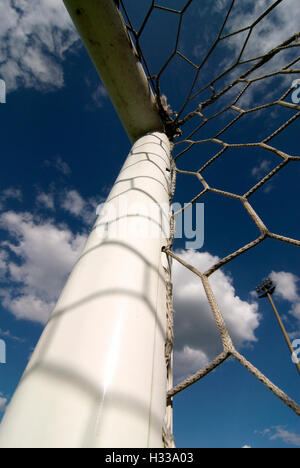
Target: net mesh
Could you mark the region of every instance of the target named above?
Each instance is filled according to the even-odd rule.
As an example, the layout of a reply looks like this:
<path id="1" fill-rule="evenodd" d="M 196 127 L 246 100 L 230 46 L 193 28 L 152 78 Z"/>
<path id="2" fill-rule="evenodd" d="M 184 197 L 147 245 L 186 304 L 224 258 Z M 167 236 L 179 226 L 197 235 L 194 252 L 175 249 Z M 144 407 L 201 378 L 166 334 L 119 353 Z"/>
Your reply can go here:
<path id="1" fill-rule="evenodd" d="M 185 33 L 184 20 L 190 9 L 195 8 L 196 0 L 176 2 L 149 1 L 147 11 L 136 28 L 130 12 L 130 0 L 121 0 L 120 4 L 128 31 L 132 38 L 156 96 L 158 106 L 168 136 L 174 145 L 172 164 L 173 181 L 171 198 L 173 199 L 179 176 L 190 176 L 199 182 L 198 192 L 183 209 L 171 216 L 172 235 L 165 251 L 169 257 L 183 265 L 201 279 L 223 346 L 223 352 L 201 370 L 169 390 L 168 401 L 170 406 L 175 395 L 201 379 L 232 356 L 237 360 L 300 417 L 300 406 L 290 398 L 247 360 L 235 347 L 211 286 L 210 278 L 214 273 L 246 252 L 254 248 L 269 238 L 296 246 L 300 246 L 300 241 L 269 230 L 251 202 L 251 197 L 264 187 L 288 165 L 298 163 L 300 157 L 278 148 L 275 141 L 300 117 L 300 104 L 291 99 L 295 84 L 291 84 L 300 72 L 298 52 L 300 33 L 292 30 L 290 38 L 280 41 L 280 34 L 275 35 L 278 43 L 264 46 L 261 53 L 251 42 L 257 31 L 263 32 L 262 25 L 266 18 L 273 14 L 283 1 L 265 2 L 266 10 L 252 14 L 250 23 L 240 29 L 233 20 L 236 9 L 242 3 L 235 0 L 219 2 L 223 17 L 211 44 L 206 44 L 206 51 L 201 47 L 199 63 L 195 64 L 188 54 L 182 52 L 181 36 Z M 240 202 L 242 206 L 257 229 L 258 234 L 253 240 L 238 248 L 217 262 L 206 271 L 200 271 L 193 265 L 186 262 L 173 249 L 175 218 L 189 207 L 205 197 L 209 192 L 222 197 Z M 211 186 L 206 177 L 206 171 L 222 159 L 226 159 L 235 150 L 260 151 L 274 155 L 278 161 L 276 167 L 262 177 L 243 195 L 232 190 L 227 191 Z M 158 71 L 154 74 L 144 51 L 143 39 L 154 15 L 165 12 L 177 21 L 171 51 Z M 227 133 L 232 130 L 238 135 L 238 128 L 242 121 L 250 116 L 259 115 L 267 109 L 284 119 L 277 128 L 258 141 L 231 143 Z M 191 81 L 179 110 L 175 112 L 168 101 L 164 78 L 174 61 L 182 61 L 189 68 Z M 168 316 L 169 330 L 167 342 L 167 364 L 171 374 L 173 330 L 172 287 L 168 282 Z M 251 106 L 259 94 L 259 85 L 275 79 L 277 94 L 267 92 L 263 103 L 260 95 L 259 104 Z M 190 153 L 201 153 L 202 162 L 199 168 L 190 170 L 179 168 Z M 165 446 L 172 446 L 171 424 L 169 418 L 165 430 Z M 216 52 L 220 47 L 223 52 L 227 40 L 229 60 L 225 63 Z M 219 57 L 220 67 L 214 67 L 212 77 L 210 76 L 209 61 L 214 56 Z M 247 56 L 248 45 L 251 51 L 257 50 L 257 56 Z M 214 148 L 210 154 L 206 151 L 207 144 Z M 174 4 L 182 3 L 180 9 L 175 9 Z M 195 158 L 192 165 L 198 164 Z"/>

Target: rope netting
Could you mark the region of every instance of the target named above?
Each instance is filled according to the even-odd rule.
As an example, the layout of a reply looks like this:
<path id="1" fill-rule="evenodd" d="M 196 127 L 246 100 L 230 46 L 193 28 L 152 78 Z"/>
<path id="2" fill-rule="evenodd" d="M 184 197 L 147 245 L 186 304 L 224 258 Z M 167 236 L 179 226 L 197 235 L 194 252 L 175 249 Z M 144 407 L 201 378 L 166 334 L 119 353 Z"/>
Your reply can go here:
<path id="1" fill-rule="evenodd" d="M 206 45 L 192 57 L 198 56 L 199 64 L 183 51 L 181 36 L 186 32 L 185 17 L 192 11 L 195 15 L 195 6 L 200 8 L 198 0 L 180 1 L 149 1 L 144 17 L 140 19 L 138 27 L 134 24 L 130 10 L 130 0 L 121 0 L 120 6 L 128 30 L 133 40 L 155 95 L 167 134 L 174 145 L 172 164 L 173 179 L 171 199 L 173 201 L 178 177 L 190 176 L 199 182 L 198 192 L 183 209 L 171 215 L 171 238 L 164 250 L 170 258 L 178 262 L 201 279 L 211 311 L 223 345 L 223 352 L 201 370 L 169 390 L 168 399 L 170 406 L 174 396 L 210 373 L 230 357 L 234 358 L 247 369 L 300 417 L 300 407 L 241 354 L 234 345 L 210 282 L 210 277 L 227 264 L 270 238 L 299 247 L 300 241 L 269 230 L 251 203 L 251 198 L 288 165 L 298 163 L 300 157 L 279 149 L 275 142 L 300 116 L 299 100 L 295 103 L 291 98 L 297 76 L 300 72 L 299 63 L 300 31 L 290 31 L 291 36 L 280 41 L 279 29 L 272 37 L 273 41 L 264 41 L 263 22 L 289 1 L 284 0 L 259 2 L 266 8 L 260 11 L 247 0 L 236 0 L 213 2 L 219 5 L 218 18 L 223 18 L 218 27 L 214 23 L 202 44 Z M 174 231 L 177 216 L 203 198 L 209 193 L 239 201 L 258 231 L 257 237 L 218 261 L 206 271 L 201 271 L 181 258 L 173 249 Z M 234 149 L 260 151 L 274 155 L 279 163 L 243 194 L 222 190 L 210 185 L 206 177 L 206 171 L 222 159 L 226 159 Z M 159 14 L 168 14 L 170 19 L 177 21 L 173 41 L 173 48 L 158 71 L 154 74 L 145 53 L 144 36 L 153 16 Z M 231 143 L 227 136 L 229 131 L 235 131 L 247 117 L 259 115 L 265 110 L 276 111 L 278 115 L 283 115 L 284 121 L 261 140 L 252 142 Z M 166 97 L 168 93 L 165 77 L 170 67 L 179 60 L 190 69 L 191 82 L 179 110 L 173 111 Z M 168 281 L 168 315 L 167 362 L 171 373 L 173 331 L 172 284 Z M 193 150 L 201 154 L 201 167 L 195 170 L 182 169 L 180 165 Z M 268 101 L 263 103 L 260 95 L 258 106 L 256 101 L 262 82 L 270 91 L 269 80 L 276 80 L 275 92 L 263 94 Z M 242 26 L 235 21 L 237 8 L 248 7 L 245 19 L 249 18 L 249 24 Z M 171 426 L 169 421 L 165 437 L 167 445 L 172 445 Z M 248 47 L 251 42 L 250 51 L 257 50 L 257 56 L 247 56 Z M 216 149 L 210 154 L 205 150 L 208 143 Z M 209 62 L 214 55 L 214 70 L 210 69 Z M 223 60 L 227 41 L 227 61 Z M 204 20 L 199 18 L 199 30 Z M 208 45 L 208 37 L 213 42 Z M 264 46 L 260 52 L 258 45 Z M 254 37 L 256 44 L 251 43 Z"/>

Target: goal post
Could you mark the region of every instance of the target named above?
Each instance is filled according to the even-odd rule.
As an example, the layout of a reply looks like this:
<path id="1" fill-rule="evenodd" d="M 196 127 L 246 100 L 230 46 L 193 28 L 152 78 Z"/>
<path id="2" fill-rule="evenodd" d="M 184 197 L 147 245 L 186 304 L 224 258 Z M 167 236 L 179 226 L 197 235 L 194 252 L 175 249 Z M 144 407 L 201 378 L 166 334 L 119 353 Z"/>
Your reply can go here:
<path id="1" fill-rule="evenodd" d="M 164 127 L 160 117 L 157 103 L 151 89 L 135 47 L 125 26 L 123 18 L 113 0 L 63 0 L 107 91 L 132 143 L 149 132 L 158 131 L 164 132 Z"/>
<path id="2" fill-rule="evenodd" d="M 156 102 L 143 69 L 120 14 L 113 0 L 65 0 L 66 5 L 108 92 L 130 139 L 134 145 L 88 239 L 87 243 L 69 278 L 2 421 L 0 428 L 0 447 L 67 448 L 91 447 L 122 448 L 135 447 L 162 448 L 168 433 L 165 421 L 171 426 L 170 406 L 167 410 L 167 391 L 171 384 L 166 365 L 167 297 L 170 274 L 167 256 L 163 250 L 169 240 L 171 185 L 171 165 L 170 142 L 165 133 Z"/>
<path id="3" fill-rule="evenodd" d="M 163 429 L 166 412 L 167 372 L 165 353 L 167 310 L 167 261 L 162 249 L 167 241 L 168 209 L 170 185 L 170 152 L 169 141 L 164 134 L 152 133 L 138 140 L 129 155 L 88 240 L 84 250 L 76 264 L 41 338 L 3 420 L 0 431 L 0 447 L 64 448 L 89 447 L 116 448 L 163 447 Z"/>

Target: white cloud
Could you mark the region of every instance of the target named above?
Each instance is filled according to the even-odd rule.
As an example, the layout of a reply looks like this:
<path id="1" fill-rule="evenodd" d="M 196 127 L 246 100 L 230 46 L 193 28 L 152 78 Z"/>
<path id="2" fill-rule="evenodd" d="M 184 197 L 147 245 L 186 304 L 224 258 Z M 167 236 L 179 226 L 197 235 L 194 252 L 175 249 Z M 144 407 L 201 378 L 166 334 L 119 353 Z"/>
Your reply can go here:
<path id="1" fill-rule="evenodd" d="M 25 343 L 26 341 L 26 340 L 20 337 L 15 336 L 8 330 L 2 330 L 0 327 L 0 336 L 4 338 L 11 339 L 9 340 L 15 341 L 21 343 Z"/>
<path id="2" fill-rule="evenodd" d="M 100 84 L 101 85 L 98 85 L 96 89 L 92 94 L 92 99 L 97 109 L 98 108 L 102 108 L 106 99 L 108 98 L 108 94 L 104 86 Z"/>
<path id="3" fill-rule="evenodd" d="M 193 372 L 197 371 L 210 359 L 215 357 L 221 350 L 221 342 L 203 286 L 199 278 L 177 262 L 174 262 L 174 296 L 175 318 L 175 379 L 177 380 L 184 377 Z M 219 270 L 211 277 L 210 282 L 233 339 L 238 347 L 256 341 L 255 331 L 259 325 L 258 303 L 243 301 L 236 293 L 231 277 Z M 219 259 L 207 252 L 183 251 L 178 253 L 180 257 L 203 272 Z"/>
<path id="4" fill-rule="evenodd" d="M 87 224 L 89 227 L 96 218 L 96 211 L 97 205 L 96 199 L 92 198 L 87 198 L 87 200 L 84 200 L 77 190 L 71 189 L 73 190 L 65 190 L 62 196 L 61 208 L 68 212 L 75 217 L 82 220 L 86 224 Z"/>
<path id="5" fill-rule="evenodd" d="M 227 0 L 215 0 L 211 6 L 213 10 L 214 11 L 218 12 L 222 12 L 226 6 L 227 8 L 228 6 L 228 4 Z"/>
<path id="6" fill-rule="evenodd" d="M 4 190 L 0 193 L 0 209 L 3 209 L 5 205 L 8 200 L 13 200 L 22 201 L 22 193 L 19 189 L 11 187 Z"/>
<path id="7" fill-rule="evenodd" d="M 291 308 L 290 312 L 299 322 L 299 326 L 300 324 L 300 299 L 299 302 L 297 302 L 292 305 L 292 310 Z"/>
<path id="8" fill-rule="evenodd" d="M 263 160 L 259 165 L 254 167 L 252 170 L 252 176 L 259 180 L 261 179 L 270 172 L 271 168 L 271 161 L 267 160 Z"/>
<path id="9" fill-rule="evenodd" d="M 96 82 L 88 77 L 86 77 L 85 80 L 86 85 L 89 92 L 90 99 L 88 100 L 90 101 L 86 106 L 86 110 L 91 111 L 102 108 L 107 100 L 109 96 L 107 91 L 103 84 Z"/>
<path id="10" fill-rule="evenodd" d="M 71 169 L 67 163 L 59 156 L 58 156 L 50 160 L 45 160 L 44 163 L 47 166 L 53 167 L 58 171 L 62 173 L 63 175 L 68 176 L 71 174 Z"/>
<path id="11" fill-rule="evenodd" d="M 22 193 L 20 189 L 10 187 L 10 188 L 5 189 L 1 194 L 2 198 L 6 200 L 9 199 L 16 199 L 20 201 L 22 201 Z"/>
<path id="12" fill-rule="evenodd" d="M 267 195 L 271 193 L 273 191 L 274 187 L 272 184 L 268 183 L 268 185 L 265 185 L 263 189 L 263 193 Z"/>
<path id="13" fill-rule="evenodd" d="M 18 257 L 18 262 L 5 260 L 8 278 L 10 282 L 15 284 L 0 291 L 2 298 L 3 305 L 19 319 L 26 319 L 42 323 L 46 322 L 61 290 L 72 267 L 79 256 L 86 238 L 83 234 L 73 234 L 65 225 L 56 226 L 52 220 L 44 221 L 34 217 L 28 213 L 5 212 L 0 217 L 0 226 L 9 232 L 11 240 L 1 243 L 7 252 L 11 252 Z"/>
<path id="14" fill-rule="evenodd" d="M 300 14 L 298 0 L 285 0 L 255 26 L 245 51 L 244 58 L 250 58 L 264 54 L 286 40 L 299 31 Z M 251 0 L 244 0 L 236 3 L 231 15 L 226 32 L 233 32 L 249 26 L 261 16 L 270 6 L 274 4 L 274 0 L 259 0 L 254 2 Z M 247 33 L 242 33 L 229 40 L 230 46 L 234 45 L 237 51 L 241 48 L 241 41 L 243 36 L 246 37 Z"/>
<path id="15" fill-rule="evenodd" d="M 67 191 L 66 191 L 63 197 L 62 208 L 69 212 L 75 216 L 77 217 L 82 216 L 83 210 L 84 212 L 85 202 L 80 194 L 75 190 L 69 190 Z"/>
<path id="16" fill-rule="evenodd" d="M 175 379 L 180 380 L 188 376 L 193 374 L 202 368 L 206 365 L 208 361 L 208 357 L 205 352 L 200 349 L 192 348 L 186 345 L 180 350 L 175 350 L 174 354 L 175 372 Z"/>
<path id="17" fill-rule="evenodd" d="M 288 272 L 275 272 L 273 271 L 270 275 L 276 285 L 276 294 L 280 297 L 291 302 L 296 302 L 299 298 L 297 288 L 297 284 L 299 281 L 298 277 L 292 273 Z"/>
<path id="18" fill-rule="evenodd" d="M 289 431 L 282 427 L 278 426 L 279 427 L 274 428 L 274 433 L 270 436 L 270 440 L 281 440 L 286 443 L 289 444 L 295 445 L 300 447 L 300 434 L 295 433 Z"/>
<path id="19" fill-rule="evenodd" d="M 48 321 L 51 312 L 54 308 L 55 304 L 54 300 L 52 303 L 49 299 L 41 299 L 34 294 L 30 294 L 25 292 L 27 288 L 26 287 L 21 289 L 21 296 L 14 298 L 12 294 L 7 291 L 0 291 L 0 294 L 3 295 L 3 299 L 2 303 L 4 307 L 8 309 L 18 319 L 23 319 L 31 321 L 38 322 L 44 324 Z"/>
<path id="20" fill-rule="evenodd" d="M 241 448 L 245 449 L 250 449 L 253 447 L 246 445 Z"/>
<path id="21" fill-rule="evenodd" d="M 40 192 L 42 193 L 39 193 L 36 200 L 38 205 L 40 205 L 50 210 L 54 210 L 55 206 L 54 205 L 54 198 L 53 194 L 49 193 L 47 194 L 44 192 Z"/>
<path id="22" fill-rule="evenodd" d="M 299 278 L 291 272 L 275 272 L 273 271 L 270 275 L 276 285 L 275 295 L 279 298 L 283 299 L 291 303 L 291 308 L 289 311 L 290 315 L 294 317 L 297 321 L 294 327 L 294 331 L 290 333 L 290 339 L 299 338 L 300 334 L 300 297 L 298 292 L 298 288 Z"/>
<path id="23" fill-rule="evenodd" d="M 41 192 L 37 195 L 36 202 L 38 206 L 54 211 L 56 207 L 60 208 L 85 224 L 86 226 L 90 227 L 96 218 L 96 209 L 98 204 L 96 198 L 90 197 L 84 199 L 77 190 L 70 188 L 66 188 L 62 190 L 56 187 L 55 184 L 52 184 L 49 193 Z M 98 200 L 102 201 L 101 196 Z"/>
<path id="24" fill-rule="evenodd" d="M 260 434 L 262 437 L 266 436 L 271 440 L 280 440 L 287 444 L 295 445 L 300 447 L 300 434 L 299 434 L 289 431 L 285 428 L 281 426 L 273 426 L 273 427 L 266 429 L 262 431 L 255 431 L 256 434 Z"/>
<path id="25" fill-rule="evenodd" d="M 0 227 L 8 232 L 9 240 L 1 242 L 0 259 L 0 269 L 1 279 L 4 286 L 0 290 L 1 304 L 17 318 L 42 323 L 46 323 L 54 307 L 60 292 L 66 281 L 67 277 L 80 254 L 86 239 L 86 235 L 81 233 L 74 234 L 65 224 L 58 224 L 52 219 L 46 220 L 30 213 L 18 213 L 9 211 L 0 214 Z M 84 200 L 76 190 L 58 191 L 53 184 L 49 193 L 41 192 L 37 195 L 36 204 L 54 211 L 56 206 L 62 208 L 84 223 L 90 225 L 96 216 L 96 201 L 92 198 Z M 16 198 L 20 196 L 20 192 L 9 189 L 2 193 L 7 197 Z M 4 332 L 0 329 L 0 334 Z"/>
<path id="26" fill-rule="evenodd" d="M 262 436 L 266 436 L 266 435 L 270 434 L 271 430 L 267 428 L 268 429 L 261 430 L 263 431 L 255 430 L 254 433 L 257 434 L 258 434 Z"/>
<path id="27" fill-rule="evenodd" d="M 242 56 L 242 61 L 261 56 L 280 45 L 294 34 L 299 32 L 300 17 L 299 0 L 285 0 L 255 26 Z M 240 99 L 238 105 L 246 109 L 261 104 L 273 101 L 275 97 L 279 98 L 281 94 L 291 86 L 294 78 L 292 75 L 281 75 L 280 89 L 277 84 L 272 86 L 270 79 L 253 84 Z M 263 14 L 275 2 L 272 0 L 243 0 L 235 3 L 224 35 L 249 26 Z M 221 42 L 226 49 L 223 53 L 224 59 L 220 64 L 220 72 L 236 61 L 241 52 L 248 34 L 248 30 Z M 280 70 L 298 55 L 297 49 L 289 49 L 281 52 L 257 70 L 253 72 L 250 78 L 256 78 Z M 228 8 L 229 3 L 222 0 L 217 0 L 215 10 L 223 15 Z M 240 69 L 236 69 L 228 75 L 228 83 L 234 80 L 242 73 Z M 255 62 L 246 65 L 245 71 L 251 67 Z M 254 112 L 253 117 L 257 116 Z"/>
<path id="28" fill-rule="evenodd" d="M 1 0 L 0 7 L 0 75 L 5 79 L 8 91 L 16 90 L 20 85 L 27 88 L 46 89 L 53 89 L 62 87 L 64 83 L 62 64 L 65 52 L 71 47 L 78 38 L 69 16 L 61 0 Z"/>
<path id="29" fill-rule="evenodd" d="M 0 251 L 0 273 L 2 277 L 5 276 L 5 275 L 7 271 L 7 267 L 8 253 L 3 250 L 4 251 Z"/>

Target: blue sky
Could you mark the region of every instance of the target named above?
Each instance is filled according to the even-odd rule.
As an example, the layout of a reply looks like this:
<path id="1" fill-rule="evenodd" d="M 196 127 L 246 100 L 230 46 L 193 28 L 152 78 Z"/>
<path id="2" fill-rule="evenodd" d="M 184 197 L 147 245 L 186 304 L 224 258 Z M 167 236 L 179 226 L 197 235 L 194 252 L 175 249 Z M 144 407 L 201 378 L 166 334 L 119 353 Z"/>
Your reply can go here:
<path id="1" fill-rule="evenodd" d="M 96 206 L 105 199 L 130 149 L 130 144 L 106 93 L 59 0 L 2 0 L 0 8 L 0 77 L 7 82 L 7 104 L 0 104 L 2 171 L 0 190 L 0 338 L 7 343 L 7 365 L 0 365 L 0 418 L 11 397 L 68 275 L 81 250 L 95 217 Z M 240 350 L 260 369 L 295 400 L 300 402 L 299 379 L 269 305 L 266 301 L 257 302 L 252 292 L 261 279 L 272 273 L 278 285 L 276 301 L 292 339 L 300 338 L 300 313 L 299 266 L 297 247 L 269 239 L 259 246 L 235 260 L 212 277 L 212 285 L 233 337 Z M 235 361 L 229 361 L 209 376 L 175 398 L 175 439 L 178 447 L 300 447 L 299 419 Z M 175 379 L 185 378 L 187 372 L 195 372 L 219 351 L 219 344 L 199 280 L 175 264 L 174 268 L 176 324 L 175 360 Z M 213 263 L 216 257 L 222 258 L 258 236 L 258 231 L 239 202 L 210 193 L 202 200 L 205 204 L 205 242 L 201 251 L 180 253 L 201 269 Z M 298 191 L 300 170 L 298 162 L 292 162 L 251 198 L 253 205 L 271 231 L 299 239 Z M 205 177 L 213 187 L 243 194 L 280 162 L 275 155 L 257 148 L 253 149 L 234 149 L 205 171 Z M 212 3 L 195 1 L 185 19 L 179 47 L 195 64 L 199 62 L 204 50 L 214 37 L 228 2 L 221 0 Z M 299 28 L 299 11 L 295 0 L 284 0 L 279 10 L 259 26 L 249 44 L 248 57 L 254 56 L 283 41 Z M 157 11 L 142 37 L 143 49 L 154 74 L 158 72 L 173 47 L 177 16 Z M 255 116 L 251 114 L 221 137 L 228 143 L 261 141 L 295 113 L 289 109 L 270 108 Z M 174 111 L 178 111 L 184 102 L 192 76 L 190 65 L 176 59 L 170 66 L 162 80 L 162 89 Z M 258 87 L 244 98 L 243 105 L 246 109 L 278 98 L 291 86 L 294 76 L 288 75 Z M 216 145 L 208 143 L 196 146 L 178 161 L 179 169 L 198 170 L 206 160 L 216 152 Z M 218 50 L 200 76 L 199 87 L 224 67 L 228 56 L 238 52 L 235 38 Z M 265 0 L 256 1 L 254 8 L 248 0 L 244 0 L 233 13 L 231 27 L 241 27 L 273 2 Z M 299 122 L 295 121 L 284 133 L 275 138 L 272 144 L 291 155 L 299 155 Z M 202 189 L 195 177 L 180 175 L 174 200 L 186 203 Z M 127 0 L 126 5 L 136 25 L 141 21 L 149 3 Z M 225 121 L 219 120 L 197 134 L 197 139 L 211 138 Z M 187 2 L 160 0 L 159 5 L 181 8 Z M 275 64 L 276 68 L 289 57 L 282 53 Z M 179 251 L 184 248 L 184 241 L 178 241 L 175 246 Z"/>

